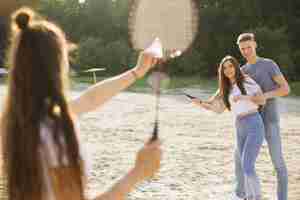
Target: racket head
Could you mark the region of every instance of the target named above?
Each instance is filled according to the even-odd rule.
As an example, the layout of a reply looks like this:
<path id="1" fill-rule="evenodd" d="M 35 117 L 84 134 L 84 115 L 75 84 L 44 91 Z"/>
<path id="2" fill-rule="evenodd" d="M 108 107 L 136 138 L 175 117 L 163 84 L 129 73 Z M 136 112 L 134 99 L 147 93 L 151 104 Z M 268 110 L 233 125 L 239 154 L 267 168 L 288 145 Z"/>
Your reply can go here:
<path id="1" fill-rule="evenodd" d="M 163 47 L 164 57 L 172 58 L 176 56 L 168 56 L 175 50 L 180 51 L 179 55 L 188 49 L 193 42 L 197 33 L 198 27 L 198 8 L 195 0 L 163 0 L 165 1 L 157 0 L 132 0 L 131 2 L 128 22 L 130 39 L 132 47 L 137 50 L 143 50 L 148 47 L 155 38 L 160 38 Z"/>

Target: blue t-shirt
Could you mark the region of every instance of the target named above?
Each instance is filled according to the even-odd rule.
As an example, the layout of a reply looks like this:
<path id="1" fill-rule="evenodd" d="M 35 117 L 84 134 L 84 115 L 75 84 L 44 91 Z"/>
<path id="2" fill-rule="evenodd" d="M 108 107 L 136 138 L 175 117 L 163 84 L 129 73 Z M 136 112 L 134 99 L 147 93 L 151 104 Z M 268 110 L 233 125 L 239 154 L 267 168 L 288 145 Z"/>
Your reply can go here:
<path id="1" fill-rule="evenodd" d="M 261 88 L 263 92 L 268 92 L 272 90 L 276 89 L 279 87 L 277 83 L 273 80 L 273 77 L 278 75 L 282 75 L 282 74 L 278 66 L 274 61 L 270 59 L 262 58 L 258 57 L 256 63 L 254 64 L 248 64 L 248 63 L 242 66 L 242 71 L 247 74 L 258 83 Z"/>
<path id="2" fill-rule="evenodd" d="M 272 90 L 276 89 L 280 86 L 273 80 L 273 77 L 278 75 L 282 75 L 282 74 L 278 66 L 273 60 L 265 58 L 258 57 L 256 63 L 254 64 L 250 64 L 248 63 L 242 66 L 242 71 L 247 74 L 258 83 L 258 84 L 261 88 L 263 92 L 268 92 Z M 274 121 L 278 122 L 279 121 L 279 117 L 277 101 L 274 99 L 269 99 L 266 103 L 262 112 L 263 115 L 262 115 L 264 119 L 270 122 Z"/>

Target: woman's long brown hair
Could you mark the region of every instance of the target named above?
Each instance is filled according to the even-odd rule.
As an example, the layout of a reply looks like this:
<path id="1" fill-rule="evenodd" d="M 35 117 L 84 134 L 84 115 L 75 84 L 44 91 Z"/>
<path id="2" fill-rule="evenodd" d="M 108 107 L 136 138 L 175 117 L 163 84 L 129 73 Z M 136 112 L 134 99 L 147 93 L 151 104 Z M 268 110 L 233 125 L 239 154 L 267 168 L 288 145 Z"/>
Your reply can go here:
<path id="1" fill-rule="evenodd" d="M 50 120 L 53 125 L 50 130 L 51 136 L 58 151 L 58 157 L 66 155 L 68 162 L 68 167 L 72 173 L 63 173 L 66 167 L 61 163 L 56 169 L 51 166 L 47 166 L 52 186 L 56 194 L 56 199 L 62 199 L 56 191 L 70 190 L 68 187 L 73 187 L 74 191 L 78 194 L 76 199 L 83 199 L 83 194 L 81 160 L 79 150 L 79 146 L 74 127 L 63 91 L 63 76 L 65 76 L 64 66 L 67 55 L 66 40 L 62 31 L 55 25 L 47 21 L 40 19 L 35 19 L 34 13 L 31 9 L 23 8 L 15 12 L 11 20 L 12 27 L 11 32 L 12 36 L 8 59 L 11 66 L 9 77 L 8 95 L 6 101 L 5 108 L 1 120 L 2 131 L 3 155 L 5 160 L 4 169 L 7 176 L 8 196 L 8 200 L 43 200 L 46 180 L 45 180 L 43 163 L 45 158 L 41 157 L 41 151 L 43 144 L 41 141 L 40 127 L 45 121 Z M 58 187 L 55 183 L 62 181 L 64 184 Z"/>
<path id="2" fill-rule="evenodd" d="M 243 84 L 245 80 L 245 78 L 240 69 L 240 65 L 236 58 L 235 58 L 232 56 L 225 56 L 222 60 L 219 65 L 218 74 L 219 72 L 219 86 L 220 94 L 227 109 L 230 110 L 231 110 L 231 106 L 229 100 L 229 96 L 231 88 L 232 90 L 232 85 L 229 79 L 229 78 L 226 77 L 224 73 L 224 63 L 228 61 L 232 63 L 234 67 L 235 71 L 235 75 L 236 83 L 242 94 L 245 95 L 246 93 L 246 91 Z"/>

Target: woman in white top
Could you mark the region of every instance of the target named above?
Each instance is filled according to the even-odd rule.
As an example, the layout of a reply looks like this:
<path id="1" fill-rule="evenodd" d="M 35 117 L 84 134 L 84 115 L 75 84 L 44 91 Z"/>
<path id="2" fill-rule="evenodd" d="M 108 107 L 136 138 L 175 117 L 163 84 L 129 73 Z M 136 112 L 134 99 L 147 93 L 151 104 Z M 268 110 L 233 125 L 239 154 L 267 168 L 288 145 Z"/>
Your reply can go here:
<path id="1" fill-rule="evenodd" d="M 209 110 L 220 113 L 227 109 L 228 110 L 233 112 L 235 119 L 237 146 L 242 162 L 242 167 L 245 179 L 244 182 L 246 192 L 247 200 L 261 200 L 260 183 L 255 171 L 255 162 L 262 144 L 264 136 L 264 127 L 262 119 L 258 111 L 260 105 L 265 104 L 265 99 L 254 98 L 254 96 L 262 92 L 258 84 L 249 77 L 241 73 L 238 61 L 233 56 L 225 56 L 222 60 L 219 66 L 218 74 L 219 80 L 219 89 L 216 95 L 208 101 L 202 101 L 194 98 L 193 103 Z"/>
<path id="2" fill-rule="evenodd" d="M 35 13 L 30 8 L 21 8 L 15 12 L 11 20 L 12 34 L 9 60 L 11 67 L 9 74 L 8 94 L 0 121 L 3 165 L 3 173 L 7 178 L 7 192 L 8 200 L 84 200 L 84 164 L 80 149 L 75 122 L 77 115 L 93 110 L 108 100 L 114 95 L 131 85 L 136 79 L 141 77 L 155 64 L 156 60 L 151 54 L 141 53 L 136 67 L 110 79 L 101 82 L 86 91 L 78 98 L 68 103 L 65 98 L 64 85 L 68 70 L 68 47 L 63 31 L 51 22 L 35 17 Z M 137 154 L 135 165 L 125 176 L 108 191 L 98 195 L 95 199 L 100 200 L 117 200 L 124 199 L 137 183 L 153 176 L 160 166 L 161 153 L 159 140 L 146 144 Z"/>

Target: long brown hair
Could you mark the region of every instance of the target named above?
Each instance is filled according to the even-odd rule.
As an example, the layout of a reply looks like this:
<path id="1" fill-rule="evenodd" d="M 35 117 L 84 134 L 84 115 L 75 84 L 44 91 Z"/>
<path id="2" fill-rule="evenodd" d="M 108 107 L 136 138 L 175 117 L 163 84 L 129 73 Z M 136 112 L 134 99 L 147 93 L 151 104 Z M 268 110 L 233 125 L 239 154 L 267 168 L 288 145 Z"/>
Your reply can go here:
<path id="1" fill-rule="evenodd" d="M 230 110 L 231 110 L 231 106 L 229 100 L 229 96 L 231 88 L 232 90 L 232 85 L 229 79 L 229 78 L 226 77 L 224 73 L 224 63 L 228 61 L 232 63 L 234 67 L 235 71 L 235 75 L 236 83 L 242 94 L 245 95 L 246 93 L 246 91 L 243 84 L 245 80 L 245 78 L 240 69 L 240 65 L 236 58 L 235 58 L 232 56 L 225 56 L 220 63 L 219 66 L 218 72 L 219 76 L 219 86 L 220 94 L 227 109 Z"/>
<path id="2" fill-rule="evenodd" d="M 67 58 L 67 43 L 63 32 L 54 24 L 42 19 L 37 19 L 34 12 L 28 8 L 21 8 L 12 15 L 11 25 L 12 25 L 11 33 L 12 35 L 8 59 L 11 66 L 9 77 L 9 81 L 8 94 L 3 115 L 1 120 L 2 130 L 3 156 L 5 160 L 4 170 L 7 175 L 8 197 L 9 200 L 42 200 L 46 182 L 44 174 L 43 159 L 40 152 L 43 145 L 41 141 L 40 126 L 46 121 L 51 121 L 53 126 L 51 126 L 50 133 L 58 152 L 58 156 L 65 155 L 68 161 L 68 165 L 73 173 L 61 173 L 60 168 L 55 169 L 54 176 L 65 183 L 64 188 L 77 186 L 77 192 L 79 192 L 78 199 L 83 199 L 83 194 L 81 160 L 79 150 L 79 146 L 74 127 L 64 94 L 63 89 L 64 84 L 63 77 L 66 73 L 64 64 Z M 51 170 L 52 166 L 47 166 L 47 170 Z M 62 198 L 56 195 L 57 200 Z M 52 185 L 56 182 L 52 180 Z M 61 162 L 59 166 L 63 166 Z M 55 190 L 56 186 L 52 186 Z"/>

